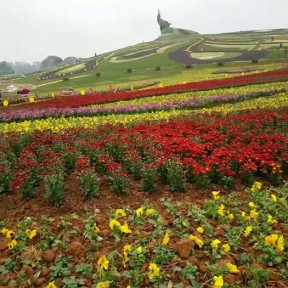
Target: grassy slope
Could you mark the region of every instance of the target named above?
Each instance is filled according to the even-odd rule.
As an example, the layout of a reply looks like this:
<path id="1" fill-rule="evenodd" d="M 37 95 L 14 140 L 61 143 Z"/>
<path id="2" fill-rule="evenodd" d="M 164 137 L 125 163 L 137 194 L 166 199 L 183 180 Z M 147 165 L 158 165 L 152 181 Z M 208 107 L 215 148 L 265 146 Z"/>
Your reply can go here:
<path id="1" fill-rule="evenodd" d="M 260 41 L 264 39 L 267 41 L 272 37 L 267 33 L 248 33 L 244 34 L 230 34 L 208 35 L 204 36 L 198 35 L 192 36 L 174 35 L 161 37 L 152 42 L 142 43 L 114 51 L 114 56 L 124 55 L 128 53 L 140 51 L 152 47 L 156 47 L 168 45 L 172 43 L 182 42 L 180 45 L 172 47 L 161 54 L 151 56 L 134 61 L 118 63 L 109 63 L 110 58 L 102 60 L 97 68 L 88 72 L 80 74 L 76 74 L 70 77 L 69 81 L 63 82 L 61 78 L 42 81 L 37 80 L 37 75 L 30 76 L 26 78 L 17 80 L 15 83 L 30 83 L 36 85 L 40 85 L 54 82 L 58 82 L 51 84 L 38 87 L 35 91 L 35 93 L 56 91 L 62 88 L 71 87 L 76 89 L 85 88 L 92 86 L 96 86 L 100 89 L 106 88 L 110 84 L 117 86 L 126 84 L 129 85 L 155 80 L 167 82 L 167 79 L 177 78 L 181 75 L 191 73 L 193 80 L 197 74 L 200 80 L 207 79 L 207 74 L 219 68 L 214 64 L 199 66 L 195 72 L 195 68 L 188 71 L 182 70 L 184 66 L 169 59 L 168 53 L 182 47 L 186 47 L 196 42 L 199 38 L 203 37 L 211 39 L 215 39 L 218 43 L 230 41 L 239 41 L 248 43 Z M 276 64 L 275 60 L 283 57 L 284 52 L 273 50 L 272 53 L 258 64 L 259 68 L 265 69 L 281 67 L 282 63 Z M 250 62 L 243 63 L 227 63 L 224 68 L 233 67 L 251 66 Z M 211 48 L 216 49 L 204 44 L 202 49 L 208 52 Z M 161 66 L 161 71 L 155 71 L 156 66 Z M 130 68 L 134 71 L 130 74 L 126 71 Z M 101 77 L 96 77 L 95 73 L 101 73 Z M 281 32 L 279 36 L 282 40 L 284 34 Z M 227 46 L 227 52 L 232 51 Z M 111 53 L 105 53 L 106 56 Z"/>

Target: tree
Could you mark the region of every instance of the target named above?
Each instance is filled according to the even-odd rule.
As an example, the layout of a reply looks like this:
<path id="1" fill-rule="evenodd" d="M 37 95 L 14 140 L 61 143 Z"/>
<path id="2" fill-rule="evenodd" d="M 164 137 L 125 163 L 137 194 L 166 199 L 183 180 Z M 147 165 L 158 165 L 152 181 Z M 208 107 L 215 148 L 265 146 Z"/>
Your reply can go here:
<path id="1" fill-rule="evenodd" d="M 5 75 L 14 74 L 14 70 L 10 67 L 6 61 L 2 61 L 1 63 L 0 61 L 0 75 Z"/>
<path id="2" fill-rule="evenodd" d="M 48 56 L 46 59 L 41 62 L 41 69 L 46 69 L 52 67 L 57 66 L 63 63 L 63 62 L 62 58 L 61 58 L 57 56 Z"/>

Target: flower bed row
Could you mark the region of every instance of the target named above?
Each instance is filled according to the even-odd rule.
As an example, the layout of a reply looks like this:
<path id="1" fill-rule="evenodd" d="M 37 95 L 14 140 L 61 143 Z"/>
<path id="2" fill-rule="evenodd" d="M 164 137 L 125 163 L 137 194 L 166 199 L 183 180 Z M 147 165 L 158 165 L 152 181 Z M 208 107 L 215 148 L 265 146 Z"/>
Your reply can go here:
<path id="1" fill-rule="evenodd" d="M 58 118 L 51 118 L 35 120 L 27 120 L 23 122 L 0 123 L 0 132 L 5 133 L 16 131 L 21 132 L 31 132 L 35 130 L 45 131 L 46 130 L 50 130 L 57 132 L 70 128 L 78 128 L 82 127 L 87 128 L 94 128 L 100 125 L 109 124 L 115 125 L 116 124 L 121 124 L 128 126 L 147 121 L 154 121 L 158 123 L 162 121 L 167 121 L 176 117 L 188 117 L 193 118 L 195 114 L 201 114 L 206 113 L 209 115 L 214 112 L 219 112 L 222 114 L 233 113 L 239 111 L 250 109 L 269 109 L 272 107 L 279 108 L 288 106 L 288 93 L 282 93 L 274 96 L 250 99 L 240 102 L 228 103 L 217 106 L 198 108 L 197 110 L 193 111 L 185 109 L 179 110 L 176 109 L 156 111 L 144 112 L 136 114 L 112 114 L 105 116 L 101 116 Z"/>
<path id="2" fill-rule="evenodd" d="M 253 85 L 219 89 L 215 89 L 202 91 L 198 91 L 179 93 L 175 93 L 166 95 L 158 96 L 153 96 L 142 98 L 138 98 L 130 100 L 113 102 L 114 103 L 108 103 L 91 105 L 87 107 L 94 108 L 104 107 L 107 108 L 112 108 L 120 106 L 128 106 L 126 105 L 134 106 L 138 106 L 150 104 L 155 103 L 163 104 L 167 101 L 184 101 L 190 98 L 195 97 L 207 97 L 216 95 L 231 94 L 246 94 L 254 92 L 256 93 L 261 90 L 276 89 L 278 90 L 283 89 L 288 89 L 288 82 L 280 82 L 275 82 L 271 83 L 257 84 Z"/>
<path id="3" fill-rule="evenodd" d="M 64 194 L 64 186 L 65 176 L 77 171 L 86 179 L 83 183 L 96 180 L 89 174 L 103 175 L 108 177 L 111 189 L 118 194 L 126 193 L 126 187 L 129 176 L 140 180 L 141 190 L 146 191 L 153 191 L 156 186 L 158 179 L 169 186 L 173 192 L 183 192 L 188 182 L 193 183 L 199 188 L 208 188 L 211 183 L 217 183 L 228 189 L 234 188 L 234 177 L 240 178 L 245 184 L 251 184 L 256 176 L 263 177 L 273 184 L 280 183 L 283 175 L 288 173 L 288 139 L 278 133 L 287 133 L 288 107 L 272 111 L 248 112 L 238 115 L 217 116 L 197 115 L 197 121 L 187 120 L 172 121 L 160 124 L 140 125 L 130 128 L 120 128 L 110 125 L 102 126 L 92 130 L 67 130 L 63 133 L 35 132 L 29 135 L 9 134 L 3 134 L 1 148 L 1 161 L 2 165 L 1 184 L 1 192 L 14 188 L 18 188 L 24 197 L 33 196 L 43 179 L 48 194 L 50 182 L 56 181 L 60 186 L 54 192 L 58 198 L 61 190 Z"/>
<path id="4" fill-rule="evenodd" d="M 0 269 L 0 283 L 5 286 L 26 287 L 33 285 L 48 288 L 94 287 L 99 288 L 125 287 L 129 288 L 160 287 L 211 287 L 215 288 L 230 287 L 256 287 L 260 286 L 273 287 L 287 287 L 288 236 L 287 231 L 287 185 L 280 189 L 263 189 L 261 182 L 255 182 L 251 188 L 238 194 L 225 195 L 222 191 L 213 191 L 202 207 L 186 201 L 178 202 L 166 198 L 157 203 L 157 208 L 151 202 L 133 203 L 128 207 L 113 206 L 108 213 L 102 208 L 88 211 L 80 215 L 74 214 L 57 217 L 43 217 L 39 219 L 32 217 L 25 217 L 17 224 L 8 222 L 5 227 L 0 225 L 1 260 Z"/>
<path id="5" fill-rule="evenodd" d="M 249 75 L 223 79 L 218 79 L 199 82 L 193 82 L 189 83 L 143 90 L 139 91 L 123 92 L 110 93 L 106 94 L 93 94 L 80 97 L 80 95 L 68 97 L 63 97 L 39 102 L 29 103 L 15 107 L 11 107 L 8 109 L 19 109 L 19 107 L 26 107 L 32 109 L 42 107 L 54 107 L 61 108 L 85 106 L 100 103 L 111 102 L 133 99 L 139 97 L 146 97 L 154 95 L 155 96 L 188 91 L 205 90 L 227 87 L 256 84 L 257 83 L 263 83 L 279 81 L 284 81 L 288 79 L 288 70 L 274 70 L 276 71 L 265 72 Z"/>
<path id="6" fill-rule="evenodd" d="M 78 108 L 51 108 L 35 110 L 12 110 L 4 113 L 0 113 L 0 122 L 10 123 L 11 122 L 18 122 L 26 120 L 43 119 L 50 117 L 56 118 L 65 117 L 77 117 L 97 115 L 122 114 L 126 114 L 143 113 L 151 111 L 156 111 L 176 109 L 192 109 L 212 106 L 227 103 L 243 101 L 256 98 L 274 95 L 286 92 L 286 89 L 268 89 L 266 90 L 257 91 L 244 94 L 232 94 L 216 95 L 208 97 L 195 97 L 180 101 L 167 101 L 163 103 L 158 103 L 135 106 L 120 106 L 108 108 L 103 107 L 95 108 L 86 108 L 82 107 Z"/>

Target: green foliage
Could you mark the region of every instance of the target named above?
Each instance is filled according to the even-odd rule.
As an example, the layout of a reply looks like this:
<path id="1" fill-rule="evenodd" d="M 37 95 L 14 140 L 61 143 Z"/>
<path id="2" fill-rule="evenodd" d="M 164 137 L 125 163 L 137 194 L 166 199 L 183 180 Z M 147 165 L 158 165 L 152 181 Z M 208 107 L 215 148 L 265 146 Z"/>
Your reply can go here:
<path id="1" fill-rule="evenodd" d="M 180 164 L 177 163 L 171 160 L 168 160 L 166 165 L 167 171 L 167 175 L 168 185 L 169 185 L 172 192 L 184 192 L 185 190 L 184 182 L 185 176 L 184 171 Z"/>
<path id="2" fill-rule="evenodd" d="M 54 206 L 58 207 L 61 206 L 64 200 L 64 175 L 61 173 L 56 173 L 54 174 L 45 176 L 44 181 L 45 186 L 46 196 L 51 202 Z"/>
<path id="3" fill-rule="evenodd" d="M 39 186 L 40 182 L 40 177 L 39 172 L 37 167 L 32 167 L 30 171 L 27 175 L 25 180 L 23 182 L 20 190 L 23 198 L 31 198 L 35 196 L 35 187 Z"/>
<path id="4" fill-rule="evenodd" d="M 109 176 L 110 184 L 110 188 L 114 193 L 118 195 L 123 195 L 127 193 L 126 189 L 128 181 L 127 177 L 126 177 L 120 173 L 121 174 L 112 174 Z"/>
<path id="5" fill-rule="evenodd" d="M 63 255 L 59 255 L 56 264 L 50 267 L 50 272 L 52 279 L 55 279 L 59 277 L 63 277 L 70 276 L 72 272 L 71 271 L 72 266 L 71 259 L 72 258 L 66 257 L 61 256 Z"/>
<path id="6" fill-rule="evenodd" d="M 88 170 L 89 171 L 82 172 L 79 177 L 79 184 L 80 188 L 84 193 L 85 199 L 87 199 L 94 198 L 98 196 L 99 186 L 99 180 L 95 172 Z"/>
<path id="7" fill-rule="evenodd" d="M 142 175 L 143 179 L 141 185 L 141 190 L 145 192 L 150 192 L 154 191 L 156 186 L 157 174 L 155 170 L 155 169 L 149 167 L 145 167 L 144 169 L 143 167 Z"/>

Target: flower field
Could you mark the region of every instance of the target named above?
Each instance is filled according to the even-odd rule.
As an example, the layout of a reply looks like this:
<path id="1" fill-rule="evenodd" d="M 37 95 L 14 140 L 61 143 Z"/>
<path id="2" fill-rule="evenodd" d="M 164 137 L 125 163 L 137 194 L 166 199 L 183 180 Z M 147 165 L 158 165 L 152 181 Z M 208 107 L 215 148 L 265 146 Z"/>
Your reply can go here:
<path id="1" fill-rule="evenodd" d="M 95 287 L 99 288 L 136 287 L 184 288 L 189 287 L 288 287 L 288 226 L 287 209 L 288 187 L 286 182 L 288 173 L 288 70 L 283 69 L 230 78 L 211 80 L 124 92 L 102 93 L 62 97 L 1 108 L 0 113 L 0 287 Z"/>

